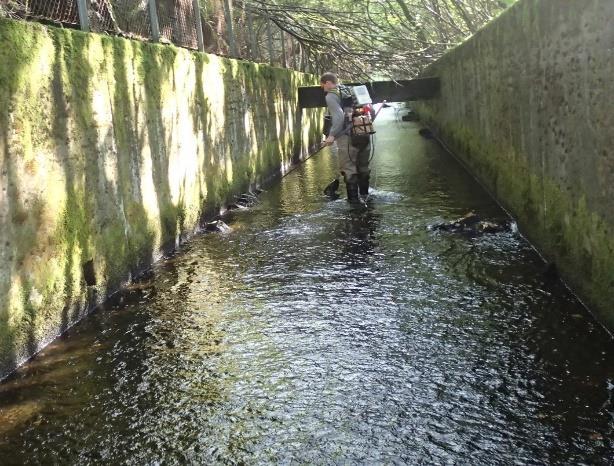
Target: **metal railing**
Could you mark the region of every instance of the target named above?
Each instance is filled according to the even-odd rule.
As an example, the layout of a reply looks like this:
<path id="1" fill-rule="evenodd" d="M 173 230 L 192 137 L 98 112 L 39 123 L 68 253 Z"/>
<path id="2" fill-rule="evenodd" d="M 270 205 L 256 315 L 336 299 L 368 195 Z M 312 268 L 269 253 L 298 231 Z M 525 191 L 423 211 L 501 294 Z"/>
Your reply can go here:
<path id="1" fill-rule="evenodd" d="M 269 18 L 248 8 L 244 4 L 234 7 L 231 0 L 202 1 L 196 0 L 0 0 L 0 15 L 17 19 L 39 21 L 82 30 L 162 43 L 171 43 L 184 48 L 236 58 L 245 59 L 310 72 L 317 72 L 328 67 L 326 58 L 312 52 L 297 40 L 282 30 Z"/>

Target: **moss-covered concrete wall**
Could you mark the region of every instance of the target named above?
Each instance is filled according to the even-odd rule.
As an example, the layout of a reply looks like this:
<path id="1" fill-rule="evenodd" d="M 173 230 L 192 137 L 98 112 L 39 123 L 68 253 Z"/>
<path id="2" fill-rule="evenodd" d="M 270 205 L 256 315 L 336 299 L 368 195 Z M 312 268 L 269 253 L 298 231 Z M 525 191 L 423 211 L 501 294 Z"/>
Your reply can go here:
<path id="1" fill-rule="evenodd" d="M 23 361 L 134 275 L 148 266 L 166 245 L 173 245 L 196 229 L 206 215 L 216 212 L 231 196 L 285 170 L 308 153 L 309 145 L 319 138 L 320 111 L 298 111 L 296 86 L 315 83 L 311 76 L 272 67 L 189 52 L 175 48 L 0 19 L 0 377 Z"/>
<path id="2" fill-rule="evenodd" d="M 566 280 L 610 328 L 614 328 L 614 3 L 610 0 L 520 0 L 517 4 L 466 42 L 454 49 L 426 71 L 424 76 L 440 76 L 442 85 L 441 96 L 435 100 L 416 104 L 416 109 L 496 197 L 518 218 L 521 229 L 548 259 L 555 262 Z"/>

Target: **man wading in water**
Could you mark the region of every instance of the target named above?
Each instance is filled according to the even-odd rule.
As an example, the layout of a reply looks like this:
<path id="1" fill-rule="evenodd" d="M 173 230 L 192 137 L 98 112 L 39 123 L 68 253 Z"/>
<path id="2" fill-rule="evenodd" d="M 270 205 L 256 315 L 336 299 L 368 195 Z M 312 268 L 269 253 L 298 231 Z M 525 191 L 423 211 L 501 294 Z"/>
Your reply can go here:
<path id="1" fill-rule="evenodd" d="M 320 79 L 320 84 L 325 93 L 325 98 L 330 118 L 330 129 L 325 132 L 326 138 L 323 145 L 332 146 L 337 153 L 340 171 L 344 178 L 346 185 L 348 201 L 355 202 L 359 200 L 359 195 L 368 196 L 370 172 L 369 165 L 371 148 L 369 135 L 352 135 L 352 115 L 354 111 L 351 94 L 347 87 L 338 84 L 337 76 L 333 73 L 324 73 Z"/>

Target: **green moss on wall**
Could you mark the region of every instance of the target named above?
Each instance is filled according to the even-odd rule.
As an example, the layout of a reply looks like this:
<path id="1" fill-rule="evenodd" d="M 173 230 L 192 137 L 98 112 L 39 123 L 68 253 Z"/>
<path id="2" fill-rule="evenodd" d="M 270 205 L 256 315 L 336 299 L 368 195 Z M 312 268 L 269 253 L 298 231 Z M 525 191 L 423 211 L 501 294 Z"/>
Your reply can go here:
<path id="1" fill-rule="evenodd" d="M 439 76 L 442 84 L 440 98 L 416 105 L 419 112 L 498 199 L 517 217 L 521 229 L 549 260 L 556 262 L 565 279 L 610 328 L 614 330 L 614 234 L 614 214 L 611 207 L 614 196 L 614 116 L 608 96 L 614 94 L 614 62 L 611 58 L 611 18 L 614 14 L 614 3 L 605 1 L 571 3 L 562 9 L 558 0 L 520 1 L 469 40 L 452 50 L 427 69 L 424 75 Z"/>
<path id="2" fill-rule="evenodd" d="M 9 196 L 1 215 L 0 276 L 0 373 L 5 373 L 68 327 L 86 311 L 140 271 L 149 266 L 162 249 L 195 232 L 205 215 L 218 211 L 233 195 L 286 170 L 313 142 L 304 138 L 318 138 L 319 111 L 298 112 L 296 86 L 315 82 L 311 76 L 257 64 L 194 53 L 181 49 L 0 19 L 0 148 L 3 162 L 2 184 Z M 86 283 L 84 268 L 93 268 L 95 283 Z"/>
<path id="3" fill-rule="evenodd" d="M 578 200 L 553 180 L 536 172 L 529 164 L 527 158 L 511 147 L 504 148 L 493 142 L 486 140 L 480 132 L 465 125 L 440 125 L 432 108 L 428 103 L 415 105 L 424 122 L 436 129 L 439 135 L 498 200 L 517 217 L 522 232 L 540 249 L 547 259 L 556 263 L 563 276 L 597 313 L 607 327 L 614 330 L 614 313 L 610 310 L 614 298 L 614 237 L 611 224 L 590 209 L 585 194 Z"/>

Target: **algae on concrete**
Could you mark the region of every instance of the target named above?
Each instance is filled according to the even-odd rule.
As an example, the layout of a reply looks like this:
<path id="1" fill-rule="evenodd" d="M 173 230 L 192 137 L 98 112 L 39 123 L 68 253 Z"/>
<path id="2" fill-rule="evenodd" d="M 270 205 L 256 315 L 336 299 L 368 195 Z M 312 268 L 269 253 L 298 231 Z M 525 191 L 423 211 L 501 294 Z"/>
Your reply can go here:
<path id="1" fill-rule="evenodd" d="M 424 76 L 439 76 L 442 82 L 441 95 L 436 99 L 415 104 L 415 109 L 502 204 L 517 217 L 520 228 L 548 260 L 556 263 L 563 277 L 609 328 L 614 329 L 614 172 L 614 119 L 609 96 L 614 95 L 614 57 L 611 46 L 614 36 L 611 20 L 614 15 L 614 3 L 606 0 L 570 3 L 563 9 L 557 0 L 543 0 L 539 2 L 520 1 L 470 39 L 445 55 L 425 71 Z"/>
<path id="2" fill-rule="evenodd" d="M 4 375 L 78 320 L 86 311 L 151 264 L 164 248 L 172 247 L 195 231 L 206 216 L 216 212 L 234 195 L 289 170 L 290 166 L 304 158 L 319 138 L 320 110 L 299 110 L 297 103 L 297 86 L 314 84 L 314 77 L 293 71 L 186 51 L 178 48 L 1 19 L 0 24 L 0 139 L 2 189 L 0 200 L 0 375 Z"/>

